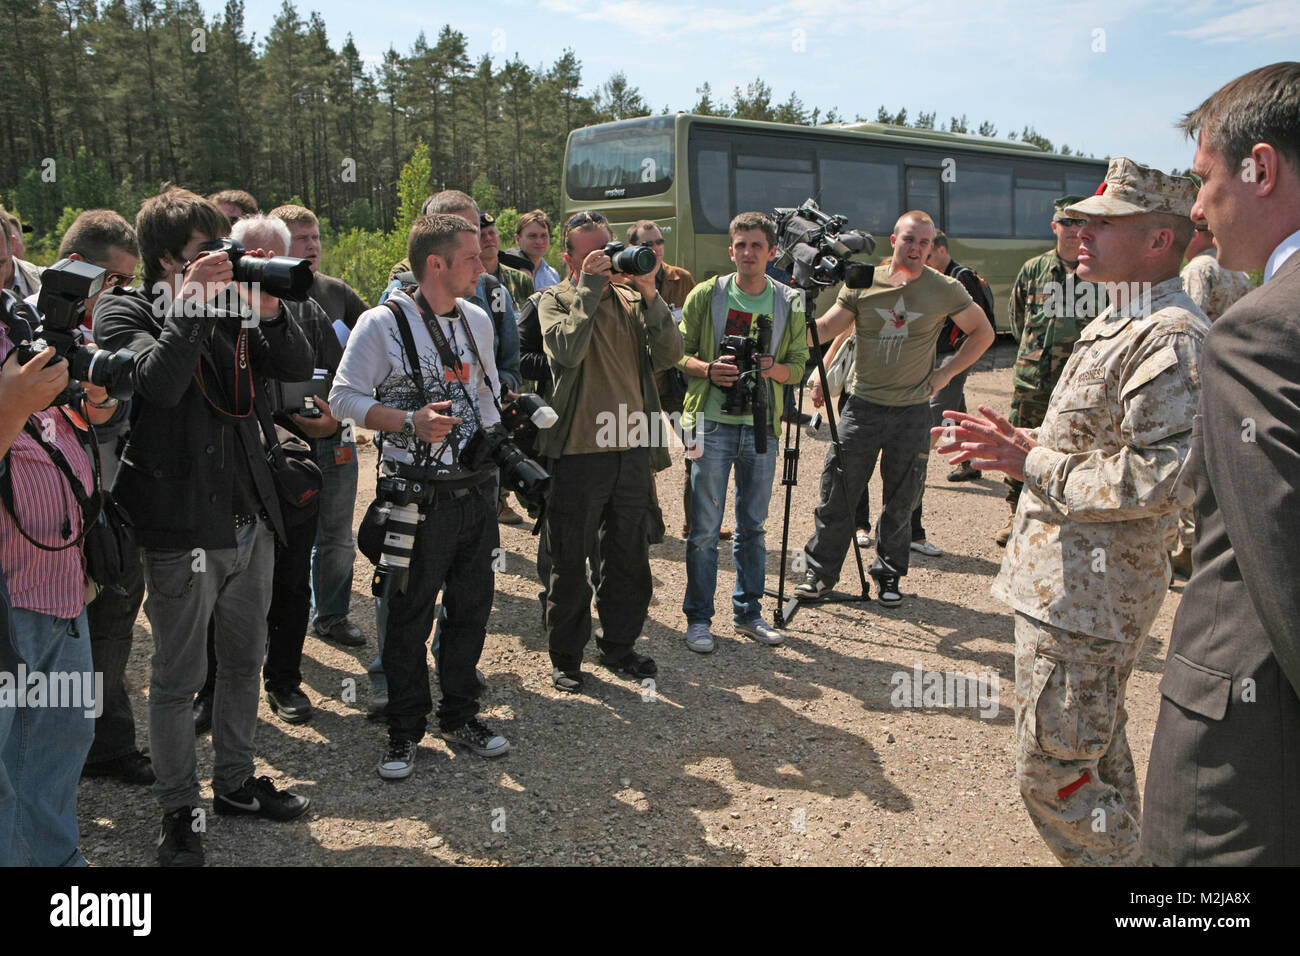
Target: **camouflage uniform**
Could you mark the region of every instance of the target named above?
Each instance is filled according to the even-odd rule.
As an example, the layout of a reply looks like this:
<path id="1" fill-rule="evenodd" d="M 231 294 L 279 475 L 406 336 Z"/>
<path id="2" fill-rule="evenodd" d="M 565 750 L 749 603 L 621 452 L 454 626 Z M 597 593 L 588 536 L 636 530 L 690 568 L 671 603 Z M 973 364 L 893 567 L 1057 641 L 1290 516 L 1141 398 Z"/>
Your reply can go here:
<path id="1" fill-rule="evenodd" d="M 1010 325 L 1019 344 L 1013 371 L 1013 393 L 1009 421 L 1018 427 L 1034 428 L 1041 424 L 1054 388 L 1082 329 L 1098 314 L 1103 292 L 1093 284 L 1073 277 L 1073 271 L 1054 248 L 1053 249 L 1024 263 L 1013 286 L 1009 308 Z M 1007 477 L 1007 500 L 1014 510 L 1020 496 L 1021 482 Z"/>
<path id="2" fill-rule="evenodd" d="M 532 276 L 524 271 L 513 268 L 499 262 L 496 270 L 491 273 L 509 292 L 517 310 L 521 310 L 525 301 L 534 294 L 534 290 Z"/>
<path id="3" fill-rule="evenodd" d="M 1183 269 L 1181 275 L 1185 291 L 1202 310 L 1212 324 L 1236 301 L 1256 287 L 1245 273 L 1226 269 L 1219 265 L 1214 249 L 1210 248 L 1194 257 Z"/>
<path id="4" fill-rule="evenodd" d="M 1152 288 L 1149 317 L 1120 314 L 1112 306 L 1086 328 L 1061 376 L 1025 466 L 1026 489 L 992 594 L 1016 610 L 1018 781 L 1032 819 L 1057 857 L 1065 863 L 1127 863 L 1137 860 L 1139 843 L 1137 786 L 1125 733 L 1124 691 L 1130 670 L 1162 602 L 1170 575 L 1165 552 L 1175 537 L 1177 512 L 1189 503 L 1190 491 L 1178 487 L 1200 389 L 1197 363 L 1208 323 L 1174 276 Z"/>

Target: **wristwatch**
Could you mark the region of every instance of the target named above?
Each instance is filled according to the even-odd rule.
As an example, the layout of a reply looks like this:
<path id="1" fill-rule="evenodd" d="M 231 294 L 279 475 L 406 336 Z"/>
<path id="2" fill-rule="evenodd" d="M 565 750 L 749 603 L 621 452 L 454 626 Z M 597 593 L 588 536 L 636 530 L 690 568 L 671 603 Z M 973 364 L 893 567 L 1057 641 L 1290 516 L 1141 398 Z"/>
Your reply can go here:
<path id="1" fill-rule="evenodd" d="M 407 411 L 404 420 L 402 427 L 402 434 L 413 437 L 415 433 L 414 415 L 413 411 Z"/>

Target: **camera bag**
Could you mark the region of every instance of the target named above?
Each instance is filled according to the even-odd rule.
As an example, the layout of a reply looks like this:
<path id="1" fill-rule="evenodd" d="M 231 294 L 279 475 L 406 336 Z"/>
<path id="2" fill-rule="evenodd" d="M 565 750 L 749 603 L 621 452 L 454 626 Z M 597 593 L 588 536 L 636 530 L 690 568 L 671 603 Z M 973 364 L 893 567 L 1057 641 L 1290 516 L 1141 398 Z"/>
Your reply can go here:
<path id="1" fill-rule="evenodd" d="M 256 414 L 267 441 L 267 458 L 281 506 L 282 517 L 286 528 L 296 527 L 315 517 L 319 507 L 319 499 L 322 487 L 322 475 L 311 445 L 287 430 L 272 423 L 261 403 L 255 401 Z"/>

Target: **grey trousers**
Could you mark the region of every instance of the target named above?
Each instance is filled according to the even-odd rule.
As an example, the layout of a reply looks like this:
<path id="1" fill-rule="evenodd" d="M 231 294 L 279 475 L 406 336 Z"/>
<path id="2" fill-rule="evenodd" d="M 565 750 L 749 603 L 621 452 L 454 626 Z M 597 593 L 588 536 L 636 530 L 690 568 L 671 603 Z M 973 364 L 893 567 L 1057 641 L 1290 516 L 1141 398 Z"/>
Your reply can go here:
<path id="1" fill-rule="evenodd" d="M 815 513 L 815 530 L 805 547 L 808 566 L 824 581 L 837 582 L 854 532 L 854 516 L 861 496 L 880 457 L 884 502 L 878 530 L 877 559 L 871 567 L 875 570 L 886 566 L 902 576 L 908 572 L 910 552 L 910 518 L 923 489 L 928 457 L 931 410 L 928 402 L 907 406 L 882 406 L 851 396 L 845 404 L 838 431 L 843 452 L 844 484 L 835 479 L 835 446 L 828 448 L 821 478 L 821 499 Z M 844 488 L 851 497 L 846 501 Z"/>
<path id="2" fill-rule="evenodd" d="M 218 667 L 213 706 L 214 794 L 236 791 L 254 771 L 254 740 L 274 567 L 274 534 L 262 520 L 237 531 L 234 549 L 145 550 L 143 554 L 147 595 L 144 605 L 154 636 L 149 714 L 151 756 L 157 780 L 153 789 L 165 813 L 200 802 L 196 765 L 193 700 L 206 678 L 208 619 L 215 620 L 215 645 Z"/>

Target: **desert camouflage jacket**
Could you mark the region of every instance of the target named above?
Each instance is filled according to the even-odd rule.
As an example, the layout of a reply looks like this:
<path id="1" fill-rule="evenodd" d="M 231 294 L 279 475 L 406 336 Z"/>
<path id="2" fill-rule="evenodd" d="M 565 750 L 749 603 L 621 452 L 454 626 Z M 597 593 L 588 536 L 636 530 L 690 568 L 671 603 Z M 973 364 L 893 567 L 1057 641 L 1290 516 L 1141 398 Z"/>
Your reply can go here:
<path id="1" fill-rule="evenodd" d="M 1185 292 L 1202 310 L 1212 324 L 1235 302 L 1256 287 L 1245 273 L 1224 269 L 1213 254 L 1207 252 L 1196 256 L 1183 268 L 1181 276 Z"/>
<path id="2" fill-rule="evenodd" d="M 1175 540 L 1177 513 L 1192 502 L 1192 488 L 1180 484 L 1200 392 L 1199 357 L 1209 324 L 1175 277 L 1157 284 L 1123 314 L 1112 305 L 1084 329 L 1057 385 L 1024 467 L 1025 485 L 993 595 L 1024 614 L 1063 629 L 1109 640 L 1132 642 L 1143 638 L 1163 601 L 1170 573 L 1166 552 Z"/>

